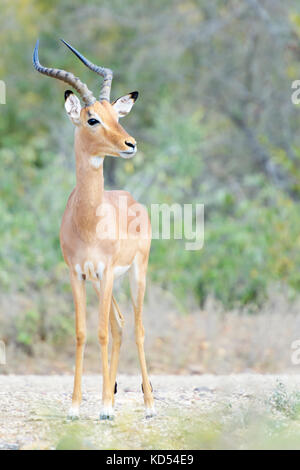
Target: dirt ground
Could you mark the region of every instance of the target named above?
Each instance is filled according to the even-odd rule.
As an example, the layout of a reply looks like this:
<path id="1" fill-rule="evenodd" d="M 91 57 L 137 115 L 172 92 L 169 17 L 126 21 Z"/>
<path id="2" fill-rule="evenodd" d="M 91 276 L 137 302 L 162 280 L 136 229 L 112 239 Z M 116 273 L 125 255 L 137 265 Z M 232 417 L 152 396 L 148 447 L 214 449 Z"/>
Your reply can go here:
<path id="1" fill-rule="evenodd" d="M 118 393 L 116 397 L 116 414 L 113 422 L 99 421 L 101 377 L 94 375 L 85 376 L 83 384 L 83 400 L 80 419 L 72 422 L 67 419 L 67 411 L 70 404 L 72 388 L 72 376 L 28 376 L 0 375 L 0 449 L 183 449 L 205 449 L 232 448 L 236 449 L 257 448 L 300 448 L 300 375 L 270 375 L 242 374 L 224 376 L 203 375 L 181 376 L 156 375 L 151 378 L 154 390 L 157 416 L 151 419 L 144 419 L 143 400 L 139 376 L 120 375 L 118 379 Z"/>

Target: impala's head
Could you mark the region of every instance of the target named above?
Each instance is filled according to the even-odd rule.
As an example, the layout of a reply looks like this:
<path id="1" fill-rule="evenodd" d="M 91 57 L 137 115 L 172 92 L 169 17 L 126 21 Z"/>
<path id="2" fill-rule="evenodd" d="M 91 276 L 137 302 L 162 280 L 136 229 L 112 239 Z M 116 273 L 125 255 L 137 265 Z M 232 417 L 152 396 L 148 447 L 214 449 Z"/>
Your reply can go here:
<path id="1" fill-rule="evenodd" d="M 108 155 L 117 157 L 130 158 L 136 154 L 136 142 L 134 138 L 129 135 L 119 123 L 119 118 L 124 116 L 129 113 L 138 95 L 138 92 L 133 92 L 118 99 L 112 103 L 106 100 L 96 101 L 89 106 L 81 107 L 80 101 L 76 95 L 68 89 L 65 93 L 65 108 L 70 119 L 77 128 L 76 139 L 80 138 L 81 144 L 89 156 L 103 156 Z"/>
<path id="2" fill-rule="evenodd" d="M 110 93 L 113 74 L 111 70 L 106 68 L 97 66 L 89 61 L 72 46 L 62 40 L 77 57 L 89 68 L 103 77 L 103 81 L 100 93 L 99 100 L 96 100 L 92 93 L 87 86 L 71 73 L 62 70 L 43 67 L 39 62 L 38 53 L 38 46 L 39 42 L 37 40 L 33 56 L 33 63 L 35 68 L 41 73 L 58 79 L 67 83 L 77 91 L 85 106 L 81 106 L 80 100 L 72 91 L 68 90 L 65 93 L 65 109 L 70 119 L 77 128 L 77 135 L 80 139 L 81 144 L 87 153 L 91 156 L 101 156 L 108 155 L 117 157 L 130 158 L 136 154 L 136 142 L 134 138 L 129 135 L 119 123 L 119 118 L 126 116 L 130 111 L 138 96 L 137 91 L 125 95 L 110 103 Z"/>

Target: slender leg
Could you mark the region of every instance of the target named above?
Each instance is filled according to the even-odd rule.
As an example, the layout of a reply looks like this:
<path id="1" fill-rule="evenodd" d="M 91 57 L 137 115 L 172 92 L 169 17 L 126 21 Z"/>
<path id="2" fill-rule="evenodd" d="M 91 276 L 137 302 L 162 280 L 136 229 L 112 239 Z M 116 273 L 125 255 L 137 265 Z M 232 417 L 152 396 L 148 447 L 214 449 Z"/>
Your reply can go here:
<path id="1" fill-rule="evenodd" d="M 112 300 L 113 276 L 113 270 L 107 270 L 100 284 L 99 305 L 99 325 L 98 334 L 101 350 L 103 384 L 102 397 L 102 409 L 100 415 L 100 419 L 113 419 L 112 396 L 112 390 L 109 373 L 108 349 L 109 331 L 108 329 L 109 325 L 109 320 L 110 308 Z"/>
<path id="2" fill-rule="evenodd" d="M 144 339 L 145 333 L 142 318 L 142 313 L 146 282 L 146 268 L 144 263 L 139 262 L 139 258 L 137 256 L 130 271 L 130 283 L 131 293 L 135 317 L 135 335 L 139 359 L 142 375 L 142 381 L 146 411 L 146 417 L 151 417 L 156 414 L 154 406 L 154 402 L 152 390 L 147 371 L 144 348 Z"/>
<path id="3" fill-rule="evenodd" d="M 119 359 L 119 354 L 122 341 L 122 330 L 124 322 L 124 318 L 115 299 L 112 294 L 112 299 L 111 303 L 109 321 L 110 319 L 110 324 L 112 336 L 112 348 L 110 366 L 110 380 L 112 391 L 112 405 L 114 405 L 114 395 L 116 380 L 117 371 Z M 99 298 L 100 298 L 100 293 L 98 285 L 93 284 L 93 286 Z"/>
<path id="4" fill-rule="evenodd" d="M 69 412 L 69 418 L 75 419 L 79 417 L 79 408 L 82 398 L 82 389 L 81 391 L 82 380 L 83 362 L 84 350 L 86 339 L 86 296 L 85 281 L 77 279 L 77 275 L 71 272 L 70 276 L 71 278 L 71 284 L 73 295 L 75 310 L 76 343 L 76 357 L 74 381 L 74 385 L 72 401 L 72 405 Z"/>
<path id="5" fill-rule="evenodd" d="M 122 339 L 122 331 L 124 320 L 114 296 L 112 296 L 112 299 L 110 311 L 110 322 L 112 337 L 112 349 L 110 367 L 110 382 L 112 390 L 112 402 L 114 405 L 114 391 L 115 387 L 118 364 L 119 359 L 119 355 Z"/>

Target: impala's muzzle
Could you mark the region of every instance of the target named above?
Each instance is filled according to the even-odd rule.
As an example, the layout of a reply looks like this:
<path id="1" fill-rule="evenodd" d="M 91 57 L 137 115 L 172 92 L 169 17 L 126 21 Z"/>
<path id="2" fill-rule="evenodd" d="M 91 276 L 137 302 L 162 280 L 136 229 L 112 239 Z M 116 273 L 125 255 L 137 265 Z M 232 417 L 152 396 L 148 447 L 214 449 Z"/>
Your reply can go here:
<path id="1" fill-rule="evenodd" d="M 131 158 L 135 155 L 137 151 L 137 147 L 136 143 L 134 139 L 130 137 L 131 141 L 129 139 L 124 141 L 124 143 L 127 148 L 128 149 L 124 151 L 120 151 L 119 154 L 122 158 Z"/>
<path id="2" fill-rule="evenodd" d="M 133 151 L 120 151 L 119 153 L 120 157 L 127 159 L 130 159 L 131 158 L 136 154 L 137 150 L 137 146 L 135 145 L 133 149 L 131 150 Z"/>

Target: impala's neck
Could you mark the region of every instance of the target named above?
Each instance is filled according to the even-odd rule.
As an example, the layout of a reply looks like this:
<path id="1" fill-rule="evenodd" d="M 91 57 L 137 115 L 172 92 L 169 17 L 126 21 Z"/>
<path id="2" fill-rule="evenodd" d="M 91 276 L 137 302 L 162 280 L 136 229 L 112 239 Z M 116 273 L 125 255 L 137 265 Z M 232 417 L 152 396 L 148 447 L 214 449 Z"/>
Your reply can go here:
<path id="1" fill-rule="evenodd" d="M 96 230 L 96 226 L 100 219 L 96 216 L 97 209 L 103 200 L 104 185 L 103 170 L 103 165 L 104 157 L 99 157 L 91 156 L 88 151 L 83 145 L 79 137 L 75 136 L 76 175 L 75 202 L 73 216 L 74 223 L 82 239 L 89 240 L 95 238 Z"/>

